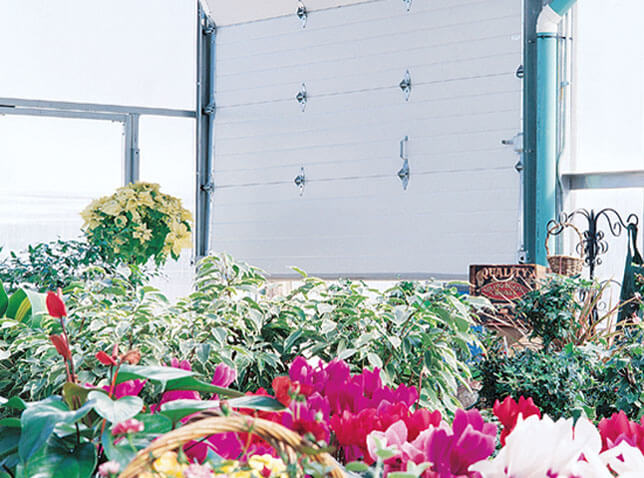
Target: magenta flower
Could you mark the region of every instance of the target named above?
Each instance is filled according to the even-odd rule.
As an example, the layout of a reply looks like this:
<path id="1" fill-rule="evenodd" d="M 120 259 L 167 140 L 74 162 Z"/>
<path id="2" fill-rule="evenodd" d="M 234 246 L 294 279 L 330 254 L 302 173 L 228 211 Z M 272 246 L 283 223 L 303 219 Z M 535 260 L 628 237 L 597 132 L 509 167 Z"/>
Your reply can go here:
<path id="1" fill-rule="evenodd" d="M 211 382 L 212 386 L 213 385 L 221 387 L 228 387 L 236 380 L 237 376 L 236 370 L 230 367 L 223 363 L 219 363 L 216 368 Z"/>
<path id="2" fill-rule="evenodd" d="M 490 456 L 494 450 L 497 430 L 496 425 L 484 422 L 479 410 L 474 409 L 469 411 L 457 410 L 452 425 L 452 429 L 436 428 L 422 432 L 413 444 L 425 454 L 425 461 L 432 463 L 432 470 L 441 476 L 450 474 L 468 476 L 468 470 L 471 465 Z"/>
<path id="3" fill-rule="evenodd" d="M 118 423 L 112 427 L 112 433 L 114 436 L 125 435 L 133 433 L 138 433 L 144 431 L 144 424 L 138 420 L 132 418 L 123 422 Z"/>
<path id="4" fill-rule="evenodd" d="M 159 403 L 159 405 L 172 401 L 184 399 L 200 400 L 202 398 L 197 391 L 172 390 L 164 393 Z M 175 358 L 171 358 L 171 367 L 191 371 L 191 366 L 190 362 L 186 360 L 180 361 Z M 157 404 L 150 407 L 152 413 L 156 413 L 159 408 Z"/>
<path id="5" fill-rule="evenodd" d="M 114 399 L 118 399 L 127 396 L 138 396 L 146 384 L 146 380 L 135 379 L 123 382 L 115 386 L 113 397 Z M 102 389 L 109 393 L 110 389 L 110 386 L 103 386 Z"/>

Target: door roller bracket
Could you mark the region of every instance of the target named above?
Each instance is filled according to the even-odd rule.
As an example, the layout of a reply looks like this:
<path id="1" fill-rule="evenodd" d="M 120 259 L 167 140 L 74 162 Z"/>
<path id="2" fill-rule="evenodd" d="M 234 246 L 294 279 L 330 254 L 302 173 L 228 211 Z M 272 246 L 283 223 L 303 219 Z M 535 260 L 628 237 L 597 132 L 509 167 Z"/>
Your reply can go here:
<path id="1" fill-rule="evenodd" d="M 299 175 L 295 177 L 294 182 L 294 183 L 299 189 L 300 196 L 302 196 L 304 191 L 304 188 L 306 183 L 306 179 L 305 172 L 303 167 L 302 166 Z"/>
<path id="2" fill-rule="evenodd" d="M 408 101 L 411 93 L 412 86 L 412 82 L 410 72 L 411 71 L 407 70 L 406 71 L 403 78 L 399 84 L 399 86 L 403 93 L 405 98 L 405 101 Z"/>
<path id="3" fill-rule="evenodd" d="M 301 106 L 303 112 L 305 111 L 308 100 L 308 96 L 306 86 L 303 82 L 300 90 L 295 97 L 298 102 Z"/>
<path id="4" fill-rule="evenodd" d="M 302 28 L 305 28 L 307 23 L 308 17 L 308 12 L 305 6 L 301 0 L 299 1 L 298 2 L 298 6 L 296 12 L 297 17 L 299 18 L 302 24 Z"/>
<path id="5" fill-rule="evenodd" d="M 400 157 L 403 162 L 402 168 L 398 171 L 397 176 L 401 181 L 403 188 L 403 190 L 407 190 L 408 184 L 409 184 L 410 174 L 409 162 L 407 152 L 408 136 L 405 136 L 400 142 Z"/>

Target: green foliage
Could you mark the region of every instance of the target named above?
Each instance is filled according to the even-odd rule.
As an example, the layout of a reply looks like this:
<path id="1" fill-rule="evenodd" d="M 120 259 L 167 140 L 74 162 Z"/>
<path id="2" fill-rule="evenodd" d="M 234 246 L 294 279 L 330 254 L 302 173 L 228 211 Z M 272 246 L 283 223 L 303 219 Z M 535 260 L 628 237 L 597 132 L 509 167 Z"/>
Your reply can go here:
<path id="1" fill-rule="evenodd" d="M 576 330 L 580 324 L 575 320 L 582 308 L 577 299 L 579 293 L 589 293 L 594 286 L 591 282 L 578 278 L 571 278 L 559 275 L 551 275 L 541 286 L 529 292 L 519 300 L 515 309 L 517 317 L 531 328 L 531 338 L 541 338 L 545 350 L 555 346 L 560 349 L 564 344 L 572 342 L 576 334 Z"/>
<path id="2" fill-rule="evenodd" d="M 56 478 L 62 476 L 88 478 L 93 476 L 98 460 L 115 460 L 124 468 L 138 452 L 146 447 L 161 434 L 168 432 L 178 423 L 178 419 L 188 414 L 174 403 L 174 408 L 168 412 L 163 409 L 153 415 L 143 413 L 144 400 L 135 396 L 126 396 L 114 401 L 103 390 L 95 389 L 83 395 L 77 392 L 83 389 L 77 383 L 67 382 L 63 388 L 63 397 L 54 395 L 37 402 L 25 402 L 18 398 L 0 401 L 4 414 L 11 417 L 3 419 L 0 428 L 0 463 L 5 470 L 12 472 L 11 476 L 24 477 Z M 143 378 L 161 385 L 154 399 L 158 401 L 159 393 L 173 389 L 173 385 L 180 386 L 184 390 L 200 390 L 204 383 L 191 372 L 167 367 L 148 367 L 129 365 L 122 365 L 124 377 L 120 377 L 119 367 L 112 367 L 109 374 L 115 374 L 120 381 L 130 378 Z M 243 406 L 251 409 L 282 410 L 283 406 L 274 399 L 267 397 L 243 397 L 231 399 L 231 406 Z M 143 423 L 143 430 L 130 433 L 127 438 L 116 443 L 111 430 L 113 425 L 134 418 Z M 193 400 L 191 404 L 193 411 L 216 407 L 216 402 Z M 223 398 L 238 397 L 241 393 L 218 387 L 218 392 Z M 72 391 L 79 400 L 76 406 L 69 407 L 70 398 L 66 394 Z M 190 384 L 184 380 L 188 377 L 194 379 Z"/>
<path id="3" fill-rule="evenodd" d="M 511 396 L 517 399 L 521 396 L 532 397 L 539 408 L 553 418 L 568 416 L 573 408 L 590 405 L 593 391 L 598 385 L 597 377 L 598 357 L 593 351 L 569 347 L 564 350 L 554 353 L 524 349 L 510 356 L 504 354 L 492 355 L 478 364 L 478 371 L 482 386 L 480 396 L 486 406 L 491 407 L 495 400 Z"/>
<path id="4" fill-rule="evenodd" d="M 0 281 L 10 290 L 14 290 L 23 284 L 28 284 L 39 291 L 54 290 L 59 287 L 66 287 L 72 283 L 110 275 L 114 272 L 114 267 L 101 259 L 97 248 L 82 240 L 59 240 L 28 246 L 26 250 L 19 252 L 11 251 L 6 259 L 0 262 Z"/>
<path id="5" fill-rule="evenodd" d="M 457 407 L 456 392 L 460 383 L 465 383 L 470 376 L 469 368 L 456 356 L 455 348 L 467 356 L 469 351 L 468 345 L 477 341 L 469 329 L 473 323 L 473 310 L 467 298 L 460 296 L 454 287 L 440 283 L 402 283 L 384 292 L 370 289 L 362 282 L 342 281 L 331 283 L 303 275 L 301 285 L 285 296 L 270 297 L 266 292 L 268 284 L 260 271 L 247 265 L 235 263 L 229 256 L 210 256 L 200 264 L 196 280 L 196 292 L 177 304 L 173 311 L 183 324 L 191 324 L 171 334 L 174 340 L 203 366 L 207 366 L 206 356 L 211 363 L 226 362 L 239 371 L 238 384 L 242 390 L 270 387 L 270 382 L 274 376 L 286 373 L 288 364 L 297 356 L 318 357 L 326 361 L 340 358 L 346 361 L 357 371 L 365 367 L 382 367 L 387 382 L 420 385 L 422 404 L 436 408 L 449 409 Z"/>
<path id="6" fill-rule="evenodd" d="M 509 356 L 498 338 L 489 344 L 485 358 L 474 365 L 474 374 L 482 383 L 480 398 L 484 406 L 491 406 L 496 399 L 502 400 L 509 395 L 516 399 L 520 396 L 531 397 L 543 411 L 553 417 L 572 416 L 583 410 L 588 416 L 606 417 L 620 410 L 637 419 L 642 413 L 644 402 L 644 350 L 641 327 L 635 324 L 614 331 L 612 325 L 617 307 L 601 314 L 596 308 L 607 286 L 575 278 L 550 276 L 540 289 L 531 292 L 521 300 L 517 307 L 517 315 L 532 328 L 531 338 L 537 338 L 543 346 L 532 349 L 511 350 Z"/>
<path id="7" fill-rule="evenodd" d="M 502 400 L 509 395 L 516 399 L 520 396 L 532 397 L 541 410 L 554 418 L 574 416 L 576 410 L 582 410 L 590 417 L 605 417 L 622 410 L 631 418 L 638 419 L 644 414 L 644 347 L 639 336 L 633 336 L 619 344 L 613 350 L 591 344 L 579 347 L 569 344 L 557 352 L 524 349 L 510 356 L 503 354 L 492 354 L 477 364 L 475 374 L 481 382 L 480 398 L 483 406 L 491 406 L 495 400 Z"/>
<path id="8" fill-rule="evenodd" d="M 124 350 L 138 348 L 144 365 L 156 366 L 176 358 L 190 360 L 198 374 L 211 378 L 217 364 L 224 362 L 238 371 L 236 388 L 245 391 L 271 387 L 272 378 L 287 373 L 288 364 L 297 356 L 318 357 L 326 361 L 341 357 L 357 372 L 364 367 L 384 369 L 384 380 L 390 384 L 404 383 L 420 386 L 422 404 L 433 408 L 452 409 L 458 406 L 456 395 L 458 386 L 470 379 L 470 371 L 465 362 L 469 356 L 468 344 L 478 342 L 470 330 L 474 310 L 466 297 L 460 296 L 454 287 L 440 283 L 402 283 L 384 292 L 370 289 L 362 282 L 343 281 L 331 283 L 304 276 L 299 287 L 286 295 L 269 294 L 270 285 L 259 269 L 235 262 L 227 256 L 211 256 L 200 264 L 195 282 L 195 292 L 173 305 L 155 288 L 135 284 L 126 278 L 116 277 L 70 285 L 65 291 L 69 316 L 67 326 L 79 382 L 98 384 L 103 375 L 96 373 L 95 353 L 101 350 L 110 352 L 116 342 Z M 0 396 L 21 396 L 28 400 L 42 399 L 59 390 L 64 381 L 64 368 L 47 337 L 60 333 L 60 324 L 45 316 L 35 327 L 10 322 L 0 327 L 0 347 L 7 357 L 0 364 Z M 203 382 L 198 389 L 204 393 L 218 393 L 212 385 Z"/>

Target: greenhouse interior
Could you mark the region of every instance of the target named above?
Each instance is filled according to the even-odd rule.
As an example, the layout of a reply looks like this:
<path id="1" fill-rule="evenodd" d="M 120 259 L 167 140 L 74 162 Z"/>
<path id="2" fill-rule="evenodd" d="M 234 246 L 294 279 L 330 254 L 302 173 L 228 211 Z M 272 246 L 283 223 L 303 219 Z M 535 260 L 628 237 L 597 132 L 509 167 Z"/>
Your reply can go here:
<path id="1" fill-rule="evenodd" d="M 644 2 L 637 0 L 0 0 L 0 172 L 0 438 L 0 478 L 319 478 L 644 478 L 644 266 L 642 234 L 644 209 Z"/>

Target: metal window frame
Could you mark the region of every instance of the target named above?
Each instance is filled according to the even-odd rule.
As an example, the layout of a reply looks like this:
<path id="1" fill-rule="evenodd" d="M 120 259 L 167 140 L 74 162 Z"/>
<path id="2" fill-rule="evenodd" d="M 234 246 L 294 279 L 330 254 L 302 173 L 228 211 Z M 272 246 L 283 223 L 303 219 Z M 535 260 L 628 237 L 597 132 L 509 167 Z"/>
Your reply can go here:
<path id="1" fill-rule="evenodd" d="M 196 123 L 196 180 L 194 250 L 195 260 L 208 254 L 209 244 L 209 233 L 212 196 L 215 187 L 212 178 L 215 100 L 215 24 L 200 0 L 197 0 L 197 20 L 196 43 L 197 47 L 196 70 L 196 88 L 197 94 L 195 110 L 132 106 L 109 104 L 73 102 L 0 97 L 0 116 L 9 115 L 79 119 L 120 122 L 123 128 L 122 155 L 122 180 L 124 185 L 138 181 L 140 176 L 139 124 L 141 116 L 150 116 L 192 118 Z"/>

